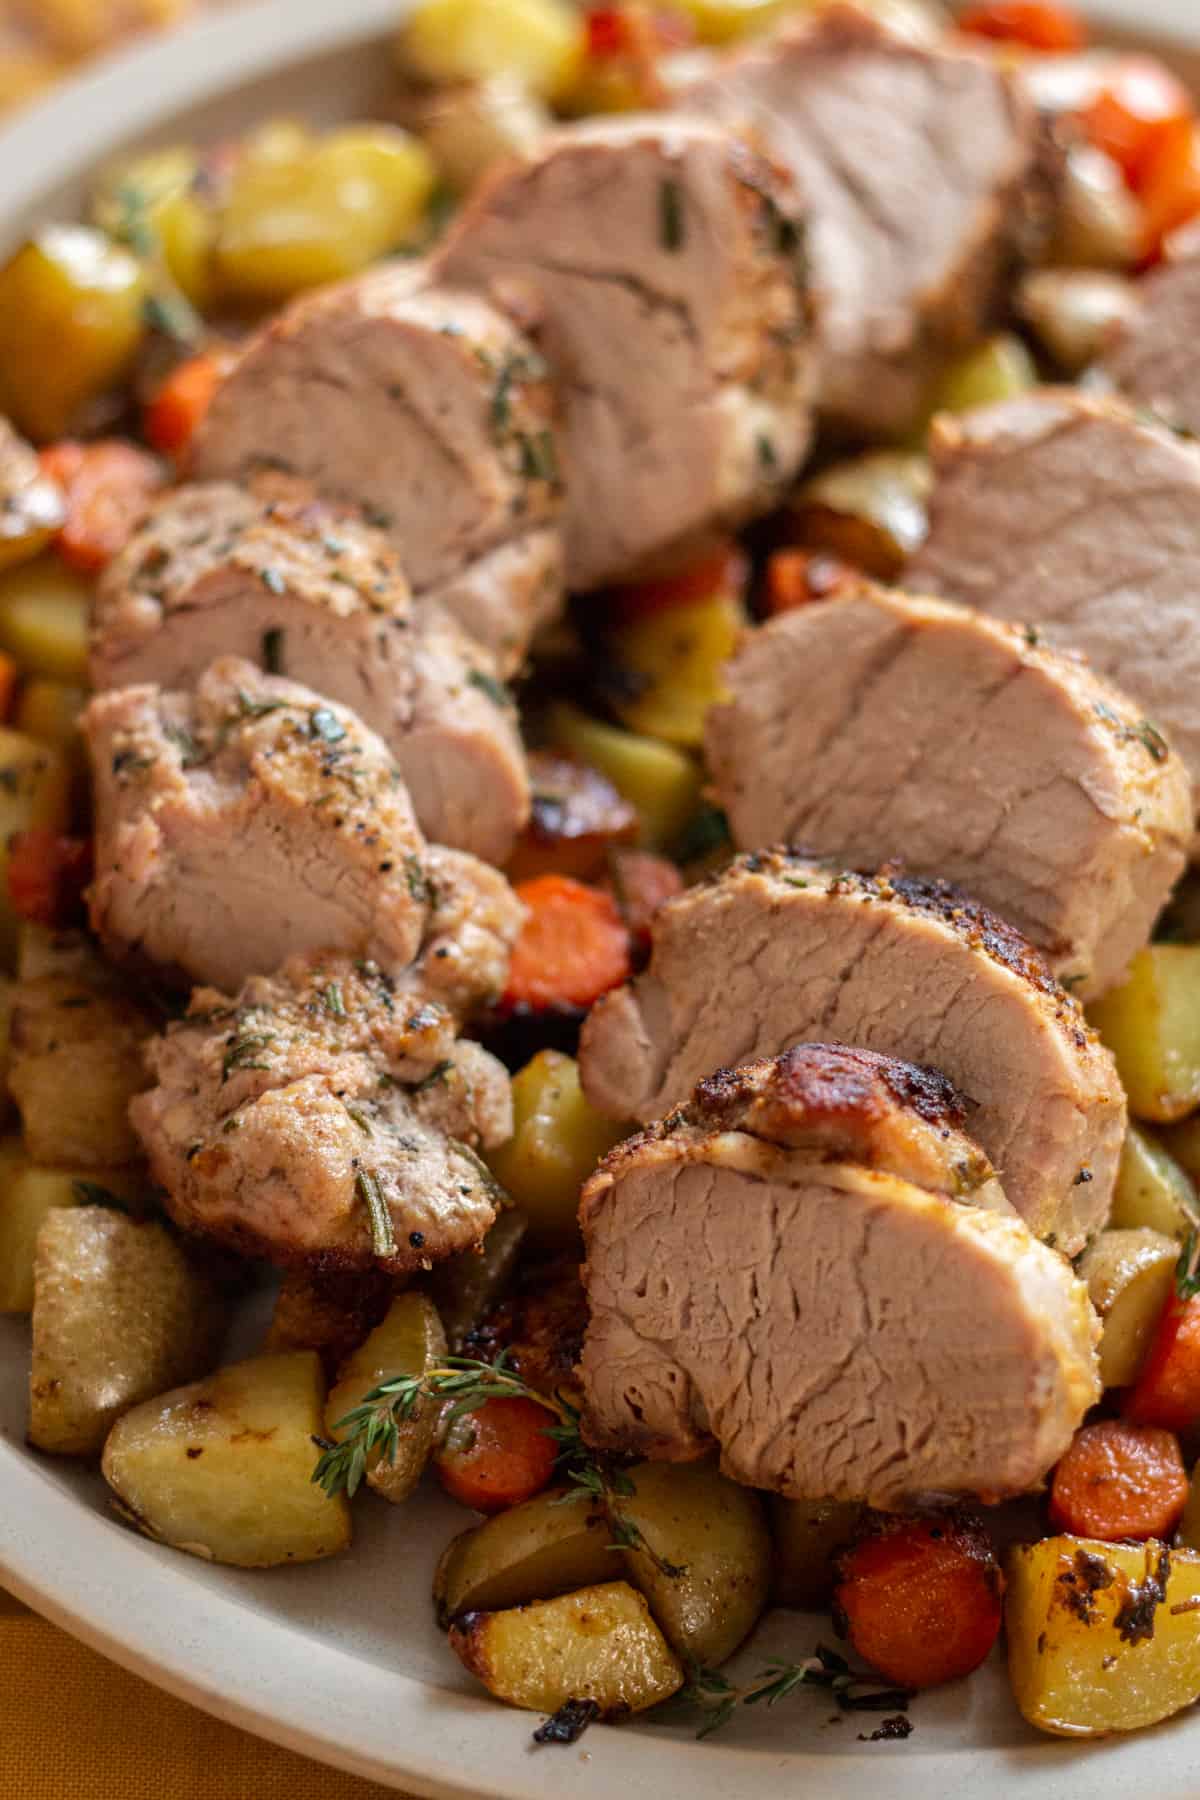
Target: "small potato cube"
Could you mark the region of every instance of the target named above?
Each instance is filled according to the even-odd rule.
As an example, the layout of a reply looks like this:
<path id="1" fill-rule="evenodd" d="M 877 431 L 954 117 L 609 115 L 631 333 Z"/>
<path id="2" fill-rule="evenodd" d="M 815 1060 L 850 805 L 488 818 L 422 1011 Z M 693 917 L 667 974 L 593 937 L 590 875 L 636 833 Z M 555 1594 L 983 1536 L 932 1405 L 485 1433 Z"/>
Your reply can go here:
<path id="1" fill-rule="evenodd" d="M 105 1169 L 103 1183 L 98 1186 L 91 1171 L 44 1168 L 30 1163 L 18 1138 L 0 1143 L 0 1312 L 30 1312 L 34 1301 L 34 1258 L 39 1229 L 52 1210 L 91 1204 L 97 1192 L 111 1194 L 137 1212 L 145 1202 L 148 1184 L 143 1168 Z"/>
<path id="2" fill-rule="evenodd" d="M 1149 1229 L 1170 1237 L 1183 1238 L 1191 1225 L 1196 1196 L 1187 1172 L 1158 1139 L 1130 1125 L 1121 1152 L 1110 1220 L 1111 1227 L 1122 1229 Z M 1188 1125 L 1179 1128 L 1180 1134 L 1191 1129 Z"/>
<path id="3" fill-rule="evenodd" d="M 772 1601 L 779 1606 L 799 1610 L 824 1610 L 829 1604 L 834 1580 L 832 1557 L 853 1540 L 863 1510 L 857 1504 L 844 1502 L 790 1500 L 776 1494 L 770 1498 L 770 1515 L 775 1554 Z"/>
<path id="4" fill-rule="evenodd" d="M 621 1552 L 629 1578 L 642 1590 L 667 1641 L 681 1657 L 713 1668 L 728 1658 L 754 1628 L 767 1604 L 771 1577 L 771 1543 L 760 1495 L 725 1478 L 713 1463 L 672 1464 L 646 1462 L 629 1472 L 635 1493 L 616 1502 L 622 1518 L 635 1524 L 653 1553 L 677 1572 L 670 1573 L 641 1549 L 625 1549 Z"/>
<path id="5" fill-rule="evenodd" d="M 210 1282 L 192 1266 L 178 1240 L 156 1221 L 137 1221 L 103 1205 L 49 1210 L 38 1233 L 34 1272 L 29 1438 L 40 1449 L 78 1457 L 99 1453 L 115 1420 L 133 1405 L 208 1369 L 218 1352 L 225 1321 L 221 1304 Z"/>
<path id="6" fill-rule="evenodd" d="M 695 761 L 678 747 L 600 722 L 567 705 L 559 704 L 552 709 L 549 721 L 549 741 L 599 769 L 638 812 L 641 844 L 648 849 L 669 850 L 697 809 L 702 781 Z"/>
<path id="7" fill-rule="evenodd" d="M 341 1367 L 336 1385 L 330 1391 L 325 1409 L 326 1435 L 338 1442 L 346 1435 L 340 1423 L 379 1384 L 401 1375 L 422 1375 L 439 1364 L 447 1351 L 446 1338 L 435 1307 L 426 1295 L 408 1291 L 396 1297 L 383 1321 Z M 367 1484 L 395 1504 L 407 1499 L 418 1484 L 433 1447 L 440 1409 L 426 1398 L 410 1419 L 398 1422 L 396 1450 L 386 1462 L 376 1451 L 368 1461 Z"/>
<path id="8" fill-rule="evenodd" d="M 878 450 L 832 464 L 801 487 L 788 510 L 800 546 L 824 550 L 883 580 L 895 580 L 907 558 L 922 544 L 928 529 L 927 505 L 933 479 L 927 456 L 909 451 Z"/>
<path id="9" fill-rule="evenodd" d="M 56 555 L 47 554 L 29 563 L 0 574 L 0 647 L 10 652 L 28 672 L 64 683 L 81 685 L 86 679 L 90 602 L 90 586 L 86 579 L 62 563 Z"/>
<path id="10" fill-rule="evenodd" d="M 583 59 L 586 37 L 582 15 L 568 0 L 420 0 L 404 22 L 396 46 L 402 72 L 432 85 L 477 81 L 504 74 L 516 78 L 540 99 L 553 100 L 568 89 Z"/>
<path id="11" fill-rule="evenodd" d="M 472 1613 L 450 1628 L 450 1642 L 460 1659 L 494 1696 L 516 1706 L 551 1714 L 570 1699 L 595 1701 L 603 1718 L 643 1711 L 670 1697 L 683 1683 L 684 1671 L 651 1616 L 645 1597 L 624 1581 L 615 1581 L 510 1610 Z"/>
<path id="12" fill-rule="evenodd" d="M 1091 1006 L 1090 1018 L 1115 1057 L 1132 1113 L 1139 1118 L 1168 1123 L 1181 1119 L 1200 1105 L 1200 945 L 1154 943 L 1136 954 L 1125 981 Z"/>
<path id="13" fill-rule="evenodd" d="M 514 1135 L 508 1143 L 489 1153 L 488 1160 L 493 1173 L 526 1217 L 533 1240 L 547 1245 L 566 1246 L 576 1241 L 579 1190 L 600 1159 L 626 1134 L 623 1128 L 598 1114 L 583 1095 L 577 1062 L 559 1051 L 542 1050 L 513 1078 Z"/>
<path id="14" fill-rule="evenodd" d="M 1063 1535 L 1016 1548 L 1009 1559 L 1006 1616 L 1010 1675 L 1017 1704 L 1026 1721 L 1055 1735 L 1085 1737 L 1134 1730 L 1170 1716 L 1200 1697 L 1200 1635 L 1189 1603 L 1200 1599 L 1200 1554 L 1171 1550 L 1157 1541 L 1131 1546 Z"/>
<path id="15" fill-rule="evenodd" d="M 440 1559 L 434 1582 L 434 1603 L 444 1624 L 468 1612 L 502 1610 L 601 1583 L 621 1570 L 605 1514 L 562 1488 L 553 1488 L 499 1514 L 454 1538 Z"/>
<path id="16" fill-rule="evenodd" d="M 479 1247 L 460 1253 L 435 1266 L 428 1282 L 452 1353 L 460 1354 L 468 1337 L 502 1296 L 512 1279 L 528 1224 L 520 1211 L 513 1208 L 500 1213 Z"/>
<path id="17" fill-rule="evenodd" d="M 722 670 L 731 657 L 747 621 L 739 600 L 731 594 L 718 594 L 706 599 L 666 607 L 618 628 L 609 639 L 617 664 L 635 677 L 633 697 L 618 704 L 622 721 L 631 731 L 686 749 L 696 750 L 703 744 L 705 719 L 712 704 L 722 697 Z"/>
<path id="18" fill-rule="evenodd" d="M 312 1440 L 322 1432 L 324 1394 L 317 1354 L 302 1351 L 250 1359 L 135 1407 L 115 1424 L 105 1446 L 101 1468 L 128 1518 L 147 1535 L 203 1558 L 240 1567 L 257 1568 L 317 1560 L 346 1549 L 351 1537 L 350 1511 L 342 1495 L 330 1500 L 311 1479 L 317 1456 Z"/>
<path id="19" fill-rule="evenodd" d="M 60 1166 L 65 1163 L 96 1169 L 124 1166 L 137 1160 L 141 1148 L 127 1117 L 129 1101 L 150 1083 L 142 1061 L 142 1048 L 152 1029 L 151 1022 L 132 1001 L 116 991 L 103 991 L 69 976 L 49 976 L 18 984 L 11 1021 L 9 1086 L 21 1115 L 25 1148 L 33 1161 Z"/>
<path id="20" fill-rule="evenodd" d="M 1104 1325 L 1099 1352 L 1101 1379 L 1105 1387 L 1129 1385 L 1136 1379 L 1170 1291 L 1179 1254 L 1178 1241 L 1151 1229 L 1103 1231 L 1081 1259 L 1077 1271 L 1088 1286 L 1089 1296 Z"/>

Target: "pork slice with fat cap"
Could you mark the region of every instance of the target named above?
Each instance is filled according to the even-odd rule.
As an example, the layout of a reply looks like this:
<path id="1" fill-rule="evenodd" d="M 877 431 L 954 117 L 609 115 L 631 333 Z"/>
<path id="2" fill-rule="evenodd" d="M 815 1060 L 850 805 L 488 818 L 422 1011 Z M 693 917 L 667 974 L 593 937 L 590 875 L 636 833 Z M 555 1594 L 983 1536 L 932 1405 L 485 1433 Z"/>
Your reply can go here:
<path id="1" fill-rule="evenodd" d="M 726 873 L 668 903 L 655 917 L 647 972 L 600 1000 L 585 1023 L 580 1046 L 581 1073 L 589 1100 L 611 1117 L 653 1120 L 683 1100 L 708 1069 L 735 1066 L 815 1038 L 895 1055 L 940 1069 L 976 1104 L 970 1128 L 995 1166 L 1011 1203 L 1036 1235 L 1072 1256 L 1107 1219 L 1126 1119 L 1124 1097 L 1111 1056 L 1087 1024 L 1079 1004 L 1056 983 L 1042 958 L 1017 931 L 946 883 L 917 880 L 885 868 L 875 875 L 853 874 L 794 852 L 770 851 L 739 858 Z"/>
<path id="2" fill-rule="evenodd" d="M 985 1156 L 962 1129 L 968 1106 L 943 1077 L 866 1051 L 806 1042 L 774 1060 L 722 1072 L 699 1085 L 684 1107 L 614 1150 L 584 1187 L 581 1207 L 590 1320 L 580 1364 L 586 1434 L 597 1446 L 669 1460 L 698 1458 L 718 1444 L 727 1475 L 796 1498 L 829 1498 L 897 1508 L 926 1496 L 1002 1498 L 1036 1488 L 1100 1393 L 1095 1345 L 1100 1332 L 1083 1283 L 1009 1211 Z"/>
<path id="3" fill-rule="evenodd" d="M 1140 710 L 1078 660 L 1042 647 L 1035 630 L 1001 623 L 949 603 L 862 584 L 788 613 L 747 634 L 726 673 L 727 700 L 709 712 L 705 744 L 716 790 L 740 848 L 785 842 L 869 868 L 902 849 L 906 871 L 956 882 L 1027 935 L 1079 998 L 1090 998 L 1120 979 L 1131 956 L 1142 947 L 1185 864 L 1192 820 L 1190 781 L 1182 763 L 1143 722 Z"/>
<path id="4" fill-rule="evenodd" d="M 184 485 L 162 499 L 100 581 L 93 617 L 90 676 L 98 689 L 151 681 L 168 690 L 192 686 L 218 655 L 243 656 L 347 705 L 388 744 L 426 837 L 502 864 L 530 814 L 530 787 L 515 715 L 490 652 L 472 642 L 441 609 L 415 606 L 399 560 L 384 534 L 315 496 L 307 485 L 269 477 L 247 487 L 226 482 Z"/>
<path id="5" fill-rule="evenodd" d="M 788 177 L 717 124 L 651 115 L 570 126 L 550 135 L 527 157 L 504 165 L 480 185 L 434 259 L 442 280 L 474 286 L 530 324 L 561 385 L 565 415 L 561 450 L 567 486 L 567 569 L 572 588 L 592 588 L 695 553 L 712 536 L 771 508 L 801 464 L 809 443 L 810 358 L 806 298 L 798 254 L 802 225 Z"/>
<path id="6" fill-rule="evenodd" d="M 432 286 L 422 264 L 386 265 L 295 302 L 253 337 L 218 390 L 196 440 L 189 473 L 195 478 L 243 481 L 265 469 L 304 478 L 332 500 L 356 506 L 391 539 L 418 600 L 439 602 L 507 674 L 520 665 L 536 628 L 556 615 L 562 602 L 561 482 L 555 445 L 554 398 L 546 365 L 515 326 L 479 297 Z"/>

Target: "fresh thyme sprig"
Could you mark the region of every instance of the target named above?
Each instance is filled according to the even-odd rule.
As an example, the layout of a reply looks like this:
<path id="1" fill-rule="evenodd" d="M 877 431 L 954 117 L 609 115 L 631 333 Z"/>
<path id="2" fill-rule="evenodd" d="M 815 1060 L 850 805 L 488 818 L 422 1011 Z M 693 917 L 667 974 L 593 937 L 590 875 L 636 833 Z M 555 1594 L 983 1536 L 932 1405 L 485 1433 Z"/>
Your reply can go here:
<path id="1" fill-rule="evenodd" d="M 558 1504 L 584 1500 L 602 1505 L 607 1513 L 613 1546 L 641 1551 L 665 1577 L 680 1578 L 687 1570 L 658 1555 L 619 1503 L 637 1492 L 629 1475 L 621 1466 L 584 1444 L 578 1410 L 560 1394 L 548 1395 L 529 1386 L 510 1368 L 507 1351 L 491 1362 L 452 1356 L 422 1375 L 399 1375 L 372 1388 L 358 1405 L 333 1427 L 346 1435 L 338 1443 L 315 1439 L 321 1452 L 311 1478 L 331 1498 L 344 1491 L 351 1498 L 365 1477 L 369 1458 L 377 1449 L 385 1462 L 393 1459 L 398 1449 L 400 1425 L 414 1418 L 423 1401 L 447 1402 L 442 1428 L 448 1432 L 457 1420 L 478 1410 L 490 1399 L 501 1397 L 530 1399 L 554 1414 L 557 1422 L 545 1430 L 558 1446 L 558 1471 L 569 1487 Z"/>
<path id="2" fill-rule="evenodd" d="M 905 1711 L 913 1696 L 908 1690 L 885 1686 L 869 1674 L 853 1670 L 842 1656 L 825 1646 L 819 1646 L 813 1656 L 796 1663 L 772 1662 L 746 1686 L 738 1687 L 719 1671 L 695 1665 L 690 1668 L 688 1681 L 673 1698 L 671 1706 L 687 1706 L 704 1714 L 696 1735 L 702 1739 L 726 1725 L 741 1705 L 775 1705 L 801 1687 L 817 1687 L 831 1692 L 839 1708 L 845 1711 Z"/>

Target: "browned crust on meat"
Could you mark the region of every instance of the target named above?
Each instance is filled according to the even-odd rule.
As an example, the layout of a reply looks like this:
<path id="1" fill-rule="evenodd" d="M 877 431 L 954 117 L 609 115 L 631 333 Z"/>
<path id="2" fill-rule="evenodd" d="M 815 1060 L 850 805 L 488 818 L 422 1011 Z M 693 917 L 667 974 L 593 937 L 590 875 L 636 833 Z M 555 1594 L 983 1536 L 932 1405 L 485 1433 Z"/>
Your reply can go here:
<path id="1" fill-rule="evenodd" d="M 917 1113 L 926 1123 L 960 1128 L 969 1115 L 970 1103 L 948 1078 L 932 1068 L 902 1062 L 872 1051 L 842 1045 L 807 1043 L 794 1046 L 772 1061 L 754 1063 L 741 1068 L 720 1070 L 700 1083 L 685 1111 L 689 1123 L 736 1130 L 752 1102 L 771 1100 L 783 1118 L 836 1122 L 858 1119 L 880 1119 L 889 1110 L 886 1098 Z"/>

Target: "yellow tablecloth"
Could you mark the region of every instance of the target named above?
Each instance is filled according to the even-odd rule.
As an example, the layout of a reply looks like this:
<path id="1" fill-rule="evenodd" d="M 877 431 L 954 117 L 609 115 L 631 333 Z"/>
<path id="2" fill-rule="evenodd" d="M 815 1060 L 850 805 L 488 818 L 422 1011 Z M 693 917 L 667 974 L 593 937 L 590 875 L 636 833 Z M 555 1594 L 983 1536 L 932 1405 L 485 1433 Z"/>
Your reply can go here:
<path id="1" fill-rule="evenodd" d="M 215 1720 L 130 1675 L 20 1606 L 0 1589 L 0 1797 L 4 1800 L 396 1800 L 396 1794 L 373 1783 L 326 1769 Z"/>

